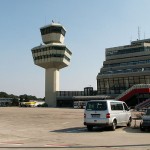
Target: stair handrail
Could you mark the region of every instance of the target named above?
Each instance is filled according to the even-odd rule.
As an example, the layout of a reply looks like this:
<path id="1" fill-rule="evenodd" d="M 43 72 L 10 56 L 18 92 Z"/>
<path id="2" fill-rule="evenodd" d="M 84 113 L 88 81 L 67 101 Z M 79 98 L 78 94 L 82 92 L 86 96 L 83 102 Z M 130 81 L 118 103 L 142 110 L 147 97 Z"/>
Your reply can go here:
<path id="1" fill-rule="evenodd" d="M 143 107 L 150 102 L 150 99 L 146 99 L 145 101 L 141 102 L 141 103 L 136 105 L 135 108 L 136 109 L 140 108 L 138 107 Z"/>
<path id="2" fill-rule="evenodd" d="M 131 91 L 135 89 L 142 88 L 150 88 L 150 84 L 136 84 L 134 85 L 128 89 L 118 96 L 115 98 L 118 100 L 122 97 L 127 94 Z"/>

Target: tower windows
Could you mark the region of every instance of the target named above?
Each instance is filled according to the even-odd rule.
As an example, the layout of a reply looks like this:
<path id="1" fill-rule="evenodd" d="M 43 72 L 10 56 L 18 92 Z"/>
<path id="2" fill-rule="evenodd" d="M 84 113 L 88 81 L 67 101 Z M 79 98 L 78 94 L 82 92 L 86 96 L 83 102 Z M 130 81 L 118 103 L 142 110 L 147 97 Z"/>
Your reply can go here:
<path id="1" fill-rule="evenodd" d="M 62 27 L 56 26 L 50 26 L 45 28 L 40 29 L 42 35 L 48 34 L 51 33 L 59 33 L 63 35 L 64 37 L 66 32 Z"/>
<path id="2" fill-rule="evenodd" d="M 38 49 L 32 50 L 32 53 L 36 53 L 45 51 L 50 50 L 66 50 L 71 56 L 72 53 L 68 50 L 69 49 L 64 46 L 50 46 L 48 47 Z"/>
<path id="3" fill-rule="evenodd" d="M 54 58 L 52 57 L 57 58 L 55 57 L 60 58 L 64 58 L 69 61 L 71 60 L 66 56 L 63 54 L 49 54 L 47 55 L 43 55 L 35 57 L 34 56 L 34 60 L 36 60 L 48 58 Z"/>

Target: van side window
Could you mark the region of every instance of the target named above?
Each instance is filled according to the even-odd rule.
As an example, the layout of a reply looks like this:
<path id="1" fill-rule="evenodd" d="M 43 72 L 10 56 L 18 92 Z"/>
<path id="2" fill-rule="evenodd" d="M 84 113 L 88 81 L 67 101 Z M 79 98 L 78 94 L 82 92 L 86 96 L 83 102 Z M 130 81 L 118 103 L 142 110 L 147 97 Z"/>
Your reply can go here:
<path id="1" fill-rule="evenodd" d="M 110 103 L 111 107 L 111 110 L 123 110 L 123 106 L 122 103 L 112 102 Z"/>
<path id="2" fill-rule="evenodd" d="M 88 102 L 86 108 L 86 110 L 91 111 L 95 110 L 96 111 L 100 111 L 107 110 L 107 106 L 106 102 Z"/>
<path id="3" fill-rule="evenodd" d="M 123 103 L 124 107 L 125 110 L 128 111 L 129 111 L 129 109 L 125 103 Z"/>

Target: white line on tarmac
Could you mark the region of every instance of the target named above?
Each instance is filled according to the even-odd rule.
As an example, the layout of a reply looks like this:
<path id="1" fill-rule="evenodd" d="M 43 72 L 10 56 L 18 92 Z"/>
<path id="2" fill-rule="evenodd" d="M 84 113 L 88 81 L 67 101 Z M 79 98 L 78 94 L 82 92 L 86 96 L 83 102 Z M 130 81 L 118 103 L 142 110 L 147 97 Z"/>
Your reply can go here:
<path id="1" fill-rule="evenodd" d="M 11 142 L 0 142 L 0 144 L 4 144 L 7 145 L 5 144 L 10 145 L 23 145 L 25 143 L 17 143 L 13 142 L 15 143 Z"/>
<path id="2" fill-rule="evenodd" d="M 71 122 L 65 122 L 61 124 L 67 124 Z"/>
<path id="3" fill-rule="evenodd" d="M 47 144 L 44 146 L 51 147 L 70 147 L 72 145 L 62 144 Z"/>

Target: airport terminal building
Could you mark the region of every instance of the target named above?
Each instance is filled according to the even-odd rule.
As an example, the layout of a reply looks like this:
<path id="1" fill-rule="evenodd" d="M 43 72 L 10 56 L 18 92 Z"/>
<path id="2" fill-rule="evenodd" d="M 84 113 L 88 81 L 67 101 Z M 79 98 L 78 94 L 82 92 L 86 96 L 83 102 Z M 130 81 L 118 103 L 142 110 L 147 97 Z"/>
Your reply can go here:
<path id="1" fill-rule="evenodd" d="M 144 84 L 149 85 L 150 83 L 150 39 L 146 39 L 142 40 L 132 41 L 130 45 L 126 45 L 117 47 L 107 48 L 105 51 L 105 56 L 106 60 L 103 62 L 103 66 L 97 76 L 97 93 L 101 95 L 101 94 L 112 95 L 117 96 L 133 86 L 139 84 Z M 149 92 L 143 92 L 143 94 L 147 94 L 146 97 L 149 98 L 150 96 Z"/>
<path id="2" fill-rule="evenodd" d="M 90 87 L 85 88 L 83 92 L 79 93 L 78 91 L 76 96 L 73 91 L 63 92 L 59 91 L 59 96 L 57 96 L 57 106 L 62 106 L 60 105 L 67 106 L 72 106 L 74 101 L 86 101 L 92 99 L 105 99 L 114 98 L 119 100 L 124 101 L 130 106 L 135 106 L 150 98 L 150 39 L 146 39 L 142 40 L 132 41 L 130 45 L 118 46 L 120 47 L 107 48 L 105 51 L 105 56 L 106 58 L 104 62 L 103 61 L 103 66 L 97 76 L 97 91 L 88 93 L 88 94 L 84 92 Z"/>

